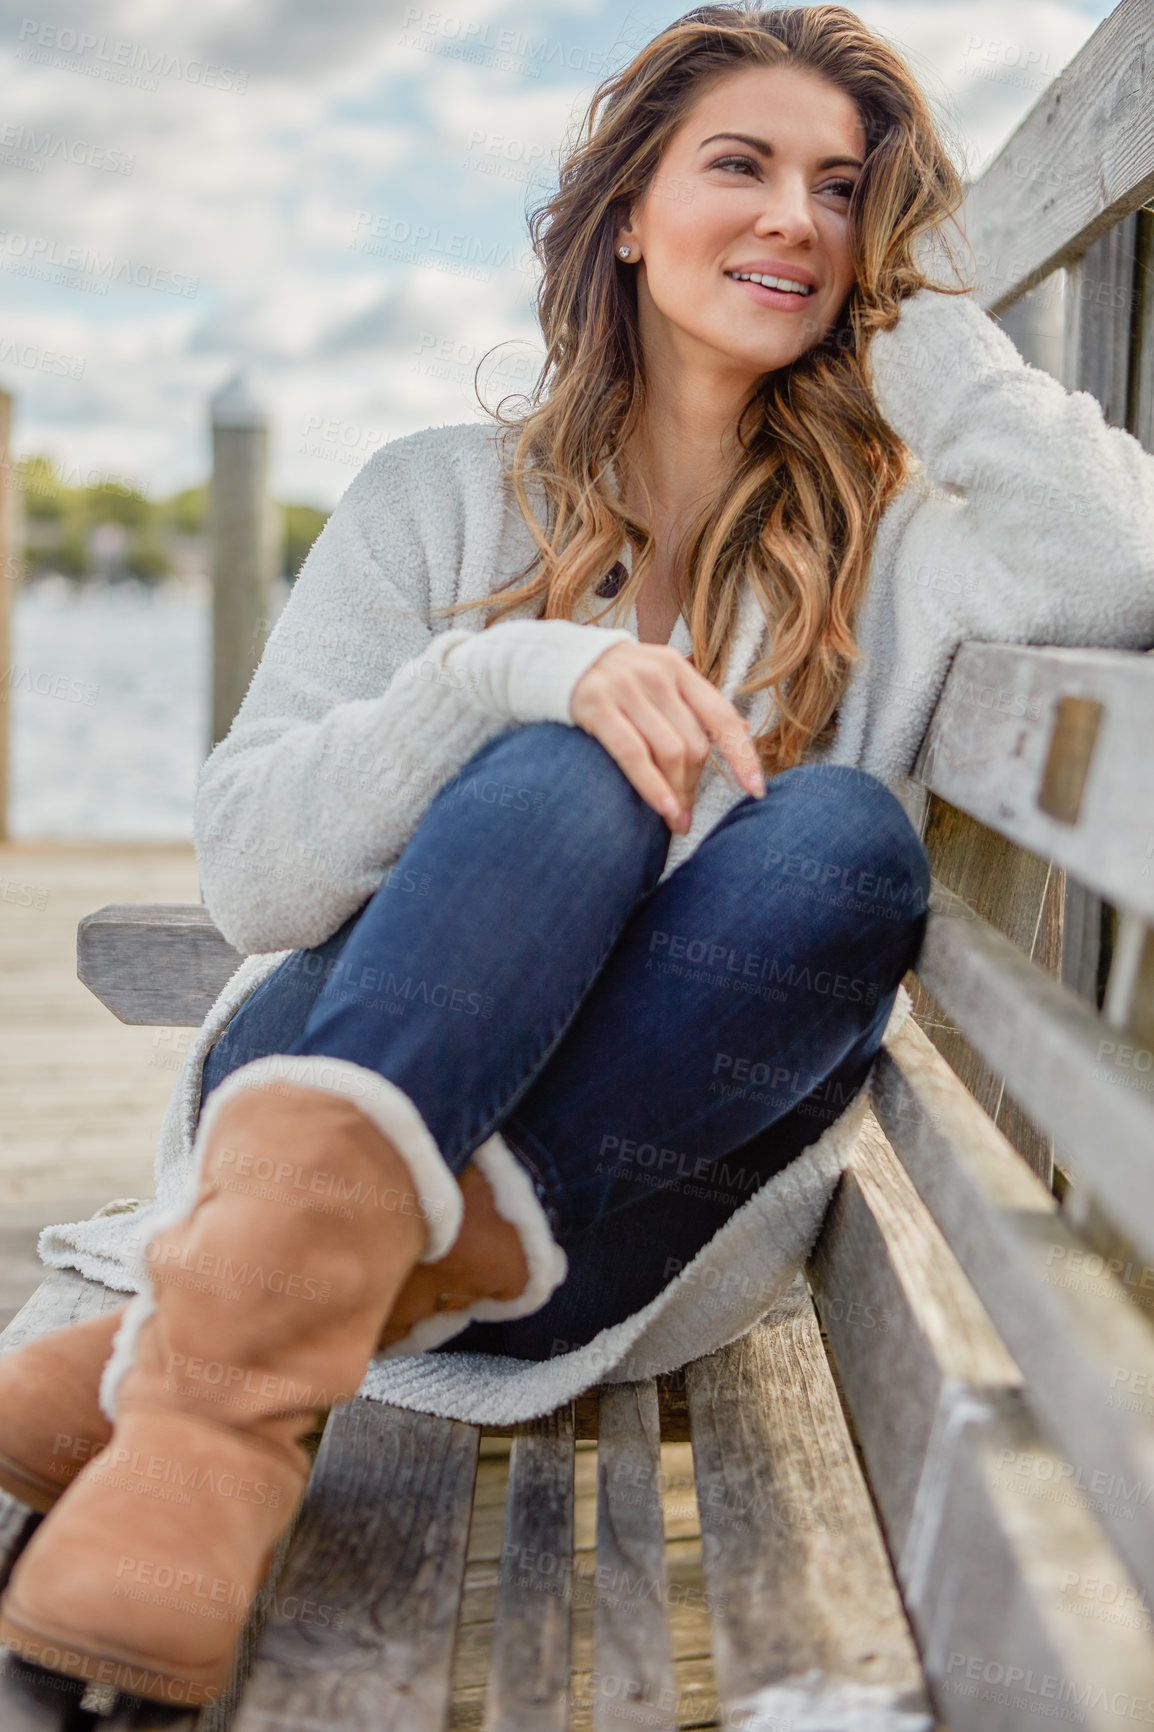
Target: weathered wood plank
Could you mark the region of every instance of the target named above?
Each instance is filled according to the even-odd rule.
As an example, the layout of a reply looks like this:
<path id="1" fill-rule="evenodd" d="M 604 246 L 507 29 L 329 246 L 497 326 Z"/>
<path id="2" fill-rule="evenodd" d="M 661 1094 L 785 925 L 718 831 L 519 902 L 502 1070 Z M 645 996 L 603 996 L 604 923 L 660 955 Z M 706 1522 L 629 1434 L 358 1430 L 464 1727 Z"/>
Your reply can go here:
<path id="1" fill-rule="evenodd" d="M 596 1727 L 603 1732 L 625 1725 L 672 1732 L 675 1695 L 661 1496 L 660 1424 L 656 1387 L 652 1381 L 642 1384 L 607 1385 L 601 1387 L 598 1459 L 598 1519 L 595 1623 Z"/>
<path id="2" fill-rule="evenodd" d="M 1154 37 L 1148 0 L 1123 0 L 1092 34 L 1074 60 L 1050 83 L 984 174 L 968 190 L 963 211 L 966 235 L 976 257 L 982 304 L 997 313 L 1057 268 L 1076 260 L 1098 236 L 1148 200 L 1154 191 L 1154 108 L 1150 87 L 1151 45 Z M 1004 45 L 986 36 L 983 46 L 996 51 Z"/>
<path id="3" fill-rule="evenodd" d="M 517 1430 L 511 1454 L 491 1671 L 486 1698 L 485 1732 L 564 1732 L 567 1722 L 571 1632 L 574 1447 L 572 1404 Z"/>
<path id="4" fill-rule="evenodd" d="M 836 1192 L 809 1264 L 810 1285 L 835 1359 L 893 1554 L 899 1555 L 907 1543 L 940 1409 L 980 1399 L 985 1391 L 1020 1387 L 1022 1375 L 876 1122 L 868 1116 L 853 1159 Z"/>
<path id="5" fill-rule="evenodd" d="M 940 1528 L 922 1580 L 907 1590 L 915 1604 L 924 1660 L 951 1732 L 1031 1732 L 1046 1718 L 1091 1732 L 1117 1732 L 1125 1716 L 1148 1714 L 1154 1683 L 1154 1644 L 1136 1585 L 1104 1540 L 1091 1509 L 1079 1494 L 1058 1490 L 1063 1463 L 1039 1437 L 1018 1394 L 1003 1391 L 984 1424 L 968 1426 L 952 1456 L 948 1486 L 940 1486 Z M 1106 1620 L 1094 1596 L 1102 1586 L 1140 1614 Z"/>
<path id="6" fill-rule="evenodd" d="M 124 1023 L 168 1026 L 200 1026 L 209 1008 L 244 958 L 222 937 L 203 905 L 112 905 L 93 912 L 80 921 L 77 933 L 77 977 Z"/>
<path id="7" fill-rule="evenodd" d="M 689 1367 L 689 1399 L 705 1576 L 713 1613 L 713 1643 L 719 1692 L 734 1725 L 819 1725 L 828 1732 L 870 1723 L 910 1732 L 932 1726 L 920 1667 L 822 1344 L 811 1300 L 800 1277 L 754 1332 Z"/>
<path id="8" fill-rule="evenodd" d="M 972 643 L 959 646 L 914 767 L 914 775 L 934 793 L 1035 854 L 1054 861 L 1105 898 L 1154 918 L 1154 878 L 1148 849 L 1154 830 L 1154 780 L 1148 775 L 1148 744 L 1154 724 L 1154 657 L 1136 651 L 1022 647 Z M 1064 757 L 1067 786 L 1078 798 L 1060 814 L 1037 803 Z M 1102 706 L 1092 733 L 1063 727 L 1061 705 L 1071 700 Z"/>
<path id="9" fill-rule="evenodd" d="M 1026 1378 L 1029 1402 L 1069 1461 L 1073 1484 L 1114 1490 L 1101 1503 L 1101 1520 L 1150 1600 L 1154 1600 L 1154 1507 L 1141 1493 L 1154 1483 L 1154 1424 L 1123 1392 L 1154 1388 L 1154 1336 L 1119 1291 L 1111 1294 L 1108 1283 L 1079 1283 L 1076 1274 L 1084 1250 L 1064 1219 L 1055 1198 L 1028 1170 L 974 1102 L 921 1031 L 908 1022 L 880 1057 L 872 1094 L 878 1120 Z"/>
<path id="10" fill-rule="evenodd" d="M 1080 1000 L 1021 956 L 1017 949 L 942 886 L 937 886 L 917 973 L 981 1055 L 1002 1071 L 1008 1089 L 1034 1121 L 1058 1138 L 1077 1180 L 1099 1196 L 1106 1211 L 1125 1226 L 1143 1253 L 1154 1258 L 1154 1185 L 1151 1181 L 1150 1151 L 1154 1144 L 1154 1074 L 1143 1068 L 1142 1052 L 1124 1040 Z"/>
<path id="11" fill-rule="evenodd" d="M 42 1334 L 117 1308 L 127 1302 L 130 1295 L 88 1280 L 75 1270 L 52 1270 L 0 1335 L 0 1354 L 7 1352 Z"/>
<path id="12" fill-rule="evenodd" d="M 1048 972 L 1057 973 L 1062 951 L 1060 884 L 1065 876 L 1048 862 L 1017 847 L 996 832 L 930 793 L 922 838 L 934 876 Z M 955 1072 L 1031 1167 L 1048 1185 L 1052 1178 L 1052 1140 L 1031 1124 L 1005 1090 L 1000 1073 L 981 1058 L 919 981 L 913 988 L 913 1014 Z"/>
<path id="13" fill-rule="evenodd" d="M 234 1722 L 237 1732 L 294 1732 L 299 1726 L 324 1724 L 354 1732 L 432 1732 L 446 1720 L 456 1617 L 464 1566 L 479 1436 L 478 1428 L 357 1399 L 334 1409 L 326 1428 L 285 1570 L 257 1644 L 255 1663 Z"/>
<path id="14" fill-rule="evenodd" d="M 1145 207 L 1137 215 L 1135 275 L 1134 283 L 1136 352 L 1130 354 L 1132 384 L 1130 429 L 1148 451 L 1154 451 L 1154 211 Z"/>
<path id="15" fill-rule="evenodd" d="M 1134 210 L 1098 237 L 1080 257 L 1067 265 L 1065 281 L 1061 380 L 1068 391 L 1087 391 L 1097 399 L 1108 425 L 1129 428 L 1132 319 L 1135 313 L 1135 271 L 1141 212 Z"/>
<path id="16" fill-rule="evenodd" d="M 1110 1722 L 1102 1688 L 1115 1676 L 1133 1686 L 1154 1674 L 1154 1648 L 1143 1631 L 1085 1618 L 1085 1584 L 1104 1581 L 1137 1594 L 1125 1565 L 1106 1541 L 1086 1499 L 1064 1479 L 1062 1459 L 1048 1448 L 1027 1410 L 1019 1373 L 908 1177 L 875 1125 L 869 1125 L 843 1180 L 810 1263 L 811 1281 L 838 1367 L 925 1667 L 944 1719 L 960 1732 L 1021 1732 L 1037 1723 L 1041 1681 L 1048 1678 L 1043 1699 L 1063 1702 L 1063 1723 L 1105 1729 Z"/>

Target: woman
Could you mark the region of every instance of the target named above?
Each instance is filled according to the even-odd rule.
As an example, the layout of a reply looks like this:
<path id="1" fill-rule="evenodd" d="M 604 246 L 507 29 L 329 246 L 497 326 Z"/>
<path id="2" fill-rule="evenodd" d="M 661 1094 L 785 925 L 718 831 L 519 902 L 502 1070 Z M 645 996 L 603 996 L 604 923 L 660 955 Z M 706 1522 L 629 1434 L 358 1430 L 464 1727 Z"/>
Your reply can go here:
<path id="1" fill-rule="evenodd" d="M 1135 644 L 1152 641 L 1154 463 L 1092 403 L 1029 368 L 962 290 L 931 289 L 912 253 L 961 203 L 961 188 L 907 68 L 841 6 L 756 13 L 706 6 L 669 26 L 599 93 L 555 195 L 533 220 L 547 358 L 535 401 L 507 438 L 472 423 L 393 440 L 358 475 L 309 557 L 229 736 L 210 756 L 197 794 L 197 849 L 209 911 L 247 961 L 209 1017 L 187 1071 L 189 1139 L 161 1162 L 137 1297 L 123 1312 L 36 1341 L 3 1363 L 5 1484 L 53 1509 L 21 1557 L 0 1610 L 0 1632 L 28 1659 L 166 1701 L 212 1701 L 229 1678 L 240 1621 L 308 1476 L 301 1438 L 324 1408 L 361 1388 L 482 1421 L 519 1377 L 538 1413 L 604 1374 L 643 1375 L 720 1344 L 756 1318 L 803 1260 L 862 1112 L 861 1090 L 921 941 L 929 886 L 927 859 L 898 799 L 954 646 L 967 636 Z M 1055 523 L 1028 501 L 1040 475 L 1072 508 Z M 86 1441 L 59 1460 L 62 1429 Z"/>

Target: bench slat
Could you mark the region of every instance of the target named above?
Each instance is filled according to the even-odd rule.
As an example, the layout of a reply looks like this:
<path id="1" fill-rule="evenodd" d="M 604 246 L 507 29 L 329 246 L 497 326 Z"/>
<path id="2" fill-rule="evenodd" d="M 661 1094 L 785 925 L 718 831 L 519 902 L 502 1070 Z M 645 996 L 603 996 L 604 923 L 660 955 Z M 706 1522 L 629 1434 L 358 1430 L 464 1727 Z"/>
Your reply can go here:
<path id="1" fill-rule="evenodd" d="M 917 975 L 983 1057 L 998 1067 L 1024 1110 L 1059 1140 L 1065 1162 L 1149 1258 L 1154 1259 L 1154 1185 L 1150 1177 L 1154 1125 L 1154 1072 L 1134 1068 L 1135 1047 L 1130 1046 L 1131 1065 L 1120 1063 L 1125 1037 L 1109 1027 L 1083 1002 L 1023 957 L 1018 950 L 943 886 L 934 885 L 934 902 L 917 968 Z"/>
<path id="2" fill-rule="evenodd" d="M 596 1727 L 601 1732 L 624 1726 L 649 1728 L 651 1732 L 673 1732 L 675 1692 L 661 1495 L 660 1422 L 656 1385 L 651 1382 L 601 1386 L 598 1448 L 597 1581 L 595 1616 Z"/>
<path id="3" fill-rule="evenodd" d="M 574 1424 L 571 1404 L 551 1415 L 518 1428 L 512 1443 L 490 1675 L 486 1696 L 484 1732 L 566 1732 L 571 1641 L 574 1472 Z"/>
<path id="4" fill-rule="evenodd" d="M 901 1732 L 932 1727 L 922 1673 L 824 1350 L 810 1298 L 801 1276 L 753 1333 L 689 1367 L 690 1415 L 706 1584 L 712 1607 L 713 1641 L 719 1693 L 733 1725 L 819 1725 L 828 1732 L 882 1722 Z"/>
<path id="5" fill-rule="evenodd" d="M 1123 1593 L 1132 1579 L 1079 1493 L 1062 1487 L 1060 1458 L 1047 1447 L 1028 1411 L 1019 1374 L 915 1188 L 875 1125 L 868 1125 L 828 1215 L 810 1267 L 814 1293 L 838 1368 L 931 1687 L 951 1728 L 977 1732 L 1037 1727 L 1036 1694 L 1020 1710 L 971 1685 L 968 1667 L 1024 1667 L 1065 1693 L 1113 1678 L 1140 1678 L 1154 1662 L 1154 1647 L 1143 1631 L 1085 1617 L 1085 1582 L 1110 1582 Z M 1067 1723 L 1106 1727 L 1100 1712 L 1081 1719 L 1072 1710 Z"/>
<path id="6" fill-rule="evenodd" d="M 906 1174 L 873 1120 L 868 1115 L 851 1163 L 839 1185 L 810 1260 L 810 1284 L 840 1375 L 893 1554 L 900 1553 L 907 1540 L 937 1412 L 950 1393 L 1020 1387 L 1020 1372 Z"/>
<path id="7" fill-rule="evenodd" d="M 1105 1541 L 1091 1511 L 1077 1496 L 1045 1498 L 1061 1468 L 1060 1458 L 1045 1448 L 1017 1393 L 1005 1392 L 993 1402 L 989 1420 L 964 1432 L 951 1458 L 949 1487 L 925 1579 L 916 1586 L 925 1664 L 937 1683 L 940 1706 L 952 1732 L 1035 1732 L 1049 1710 L 1057 1723 L 1102 1732 L 1118 1732 L 1122 1713 L 1145 1713 L 1154 1688 L 1154 1650 L 1136 1586 Z M 1104 1585 L 1137 1613 L 1106 1623 L 1094 1593 Z"/>
<path id="8" fill-rule="evenodd" d="M 116 1308 L 126 1303 L 132 1296 L 87 1279 L 76 1270 L 50 1271 L 0 1335 L 0 1353 L 8 1352 L 43 1334 Z"/>
<path id="9" fill-rule="evenodd" d="M 433 1732 L 443 1726 L 448 1710 L 451 1666 L 477 1462 L 479 1428 L 357 1399 L 334 1409 L 325 1430 L 281 1581 L 257 1644 L 254 1666 L 234 1721 L 235 1732 L 294 1732 L 300 1727 L 323 1724 L 353 1732 Z"/>
<path id="10" fill-rule="evenodd" d="M 914 767 L 914 777 L 944 799 L 1031 852 L 1053 860 L 1106 899 L 1154 918 L 1154 779 L 1149 774 L 1149 743 L 1154 725 L 1154 657 L 1140 652 L 1024 647 L 970 643 L 959 646 Z"/>
<path id="11" fill-rule="evenodd" d="M 77 931 L 77 976 L 122 1022 L 139 1025 L 199 1027 L 216 998 L 244 958 L 222 937 L 203 904 L 141 905 L 108 905 L 82 918 Z"/>
<path id="12" fill-rule="evenodd" d="M 1154 1602 L 1154 1507 L 1139 1494 L 1154 1483 L 1154 1426 L 1144 1414 L 1126 1412 L 1117 1390 L 1154 1388 L 1154 1336 L 1131 1307 L 1121 1286 L 1111 1293 L 1106 1283 L 1062 1279 L 1080 1246 L 1053 1197 L 1029 1171 L 952 1074 L 923 1032 L 908 1022 L 880 1057 L 872 1098 L 879 1121 L 1026 1378 L 1029 1401 L 1076 1470 L 1076 1483 L 1116 1488 L 1101 1501 L 1101 1518 L 1150 1600 Z"/>
<path id="13" fill-rule="evenodd" d="M 1059 975 L 1063 951 L 1063 895 L 1069 881 L 1061 870 L 1025 851 L 931 792 L 928 796 L 922 838 L 934 876 L 1048 973 Z M 981 1058 L 918 981 L 913 988 L 914 1015 L 957 1075 L 1044 1183 L 1053 1183 L 1052 1140 L 1035 1127 L 1005 1090 L 999 1072 Z"/>

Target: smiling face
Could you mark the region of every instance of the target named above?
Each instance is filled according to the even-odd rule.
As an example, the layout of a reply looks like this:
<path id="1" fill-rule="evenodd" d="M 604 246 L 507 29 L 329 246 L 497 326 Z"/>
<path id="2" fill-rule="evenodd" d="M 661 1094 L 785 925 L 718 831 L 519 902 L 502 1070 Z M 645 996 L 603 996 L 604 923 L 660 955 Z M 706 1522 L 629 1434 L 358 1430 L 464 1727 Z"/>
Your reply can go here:
<path id="1" fill-rule="evenodd" d="M 746 389 L 760 376 L 790 363 L 832 327 L 854 282 L 848 242 L 849 201 L 866 153 L 866 137 L 856 106 L 847 94 L 807 68 L 744 68 L 709 87 L 668 142 L 653 183 L 614 239 L 619 260 L 623 244 L 632 250 L 624 264 L 638 268 L 638 319 L 647 366 L 657 366 L 667 378 L 681 369 Z M 807 295 L 736 280 L 735 271 L 768 275 L 808 287 Z"/>

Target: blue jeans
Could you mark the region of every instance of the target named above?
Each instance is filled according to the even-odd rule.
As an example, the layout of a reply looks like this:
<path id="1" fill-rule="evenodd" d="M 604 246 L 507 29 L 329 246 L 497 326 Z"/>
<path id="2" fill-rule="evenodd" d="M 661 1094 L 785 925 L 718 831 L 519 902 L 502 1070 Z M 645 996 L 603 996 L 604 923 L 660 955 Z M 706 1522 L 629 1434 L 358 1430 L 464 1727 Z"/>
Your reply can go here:
<path id="1" fill-rule="evenodd" d="M 671 833 L 597 741 L 577 727 L 547 723 L 517 726 L 491 740 L 432 801 L 407 848 L 370 899 L 322 944 L 289 955 L 241 1005 L 205 1062 L 201 1100 L 239 1065 L 270 1054 L 338 1056 L 383 1074 L 413 1100 L 449 1166 L 457 1174 L 496 1129 L 527 1170 L 570 1265 L 567 1279 L 536 1314 L 509 1323 L 472 1323 L 446 1348 L 540 1359 L 585 1342 L 651 1300 L 754 1192 L 832 1124 L 864 1083 L 903 975 L 920 951 L 930 885 L 928 859 L 899 801 L 878 779 L 850 767 L 810 764 L 776 775 L 761 801 L 744 796 L 661 884 Z"/>

